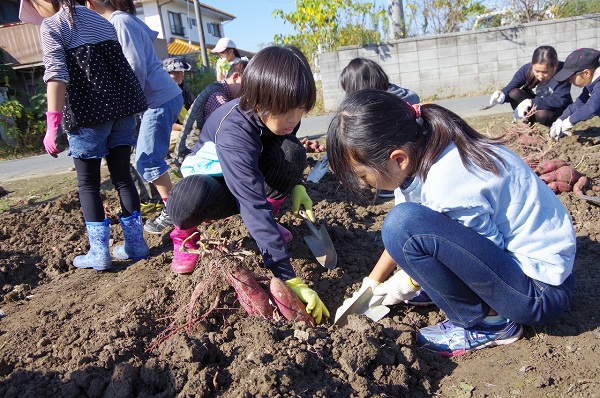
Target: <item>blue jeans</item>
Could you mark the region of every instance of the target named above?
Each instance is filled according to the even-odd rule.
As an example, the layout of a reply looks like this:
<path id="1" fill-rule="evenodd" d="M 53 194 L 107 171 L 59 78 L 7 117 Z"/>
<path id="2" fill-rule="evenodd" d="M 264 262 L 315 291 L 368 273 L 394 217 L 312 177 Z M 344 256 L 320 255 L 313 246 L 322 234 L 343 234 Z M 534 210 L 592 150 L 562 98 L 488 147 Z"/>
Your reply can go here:
<path id="1" fill-rule="evenodd" d="M 183 96 L 179 95 L 155 108 L 150 108 L 145 111 L 142 116 L 136 150 L 136 168 L 145 181 L 152 182 L 168 171 L 169 167 L 165 160 L 168 154 L 172 126 L 181 111 L 183 104 Z"/>
<path id="2" fill-rule="evenodd" d="M 68 155 L 74 158 L 87 159 L 100 159 L 108 154 L 110 149 L 120 146 L 131 146 L 135 143 L 134 138 L 136 123 L 134 115 L 109 121 L 90 127 L 81 127 L 73 129 L 68 133 L 69 149 Z"/>
<path id="3" fill-rule="evenodd" d="M 435 304 L 439 306 L 454 324 L 466 328 L 481 322 L 492 309 L 502 316 L 524 325 L 538 325 L 555 321 L 570 308 L 575 282 L 572 274 L 559 286 L 553 286 L 533 279 L 525 275 L 514 258 L 485 237 L 447 216 L 416 203 L 403 203 L 394 207 L 387 216 L 382 227 L 382 237 L 385 248 L 398 265 L 425 290 Z"/>

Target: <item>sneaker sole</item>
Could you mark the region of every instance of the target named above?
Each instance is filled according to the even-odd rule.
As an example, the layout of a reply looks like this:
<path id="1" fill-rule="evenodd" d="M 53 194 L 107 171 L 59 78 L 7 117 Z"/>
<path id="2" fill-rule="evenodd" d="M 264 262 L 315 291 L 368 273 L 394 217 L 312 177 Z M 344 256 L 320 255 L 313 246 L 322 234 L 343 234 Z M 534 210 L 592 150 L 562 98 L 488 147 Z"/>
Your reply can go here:
<path id="1" fill-rule="evenodd" d="M 510 337 L 505 339 L 493 340 L 470 349 L 463 349 L 452 351 L 452 352 L 432 350 L 425 345 L 421 346 L 423 348 L 435 354 L 446 357 L 451 357 L 464 354 L 471 351 L 475 351 L 481 349 L 510 344 L 515 342 L 521 338 L 523 333 L 523 326 L 520 324 L 518 332 Z"/>

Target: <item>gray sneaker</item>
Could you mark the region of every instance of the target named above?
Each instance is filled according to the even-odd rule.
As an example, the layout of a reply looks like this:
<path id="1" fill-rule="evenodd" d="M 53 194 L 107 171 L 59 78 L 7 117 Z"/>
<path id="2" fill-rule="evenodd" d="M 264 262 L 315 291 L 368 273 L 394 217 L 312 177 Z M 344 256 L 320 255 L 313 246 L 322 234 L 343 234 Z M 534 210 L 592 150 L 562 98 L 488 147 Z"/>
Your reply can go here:
<path id="1" fill-rule="evenodd" d="M 155 234 L 160 234 L 167 228 L 173 225 L 173 223 L 170 218 L 166 210 L 166 205 L 161 211 L 160 215 L 153 219 L 147 221 L 144 226 L 144 231 Z"/>

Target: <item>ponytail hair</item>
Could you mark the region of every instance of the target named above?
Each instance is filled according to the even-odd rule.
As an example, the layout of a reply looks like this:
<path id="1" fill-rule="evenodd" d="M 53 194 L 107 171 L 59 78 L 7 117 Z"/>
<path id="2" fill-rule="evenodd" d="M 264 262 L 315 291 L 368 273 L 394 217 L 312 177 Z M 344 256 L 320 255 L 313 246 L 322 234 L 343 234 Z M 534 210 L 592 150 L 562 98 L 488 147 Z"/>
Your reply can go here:
<path id="1" fill-rule="evenodd" d="M 382 175 L 387 175 L 387 163 L 393 151 L 404 146 L 411 155 L 415 167 L 412 171 L 424 182 L 431 167 L 451 142 L 455 143 L 463 163 L 468 170 L 472 170 L 474 165 L 496 174 L 500 173 L 494 159 L 504 164 L 500 157 L 494 153 L 492 146 L 503 143 L 501 139 L 494 139 L 486 137 L 477 132 L 455 113 L 435 104 L 420 105 L 422 126 L 415 109 L 395 95 L 381 90 L 361 90 L 349 95 L 340 105 L 329 127 L 327 135 L 327 149 L 328 159 L 333 171 L 343 184 L 357 193 L 364 184 L 353 170 L 357 164 L 367 167 Z"/>

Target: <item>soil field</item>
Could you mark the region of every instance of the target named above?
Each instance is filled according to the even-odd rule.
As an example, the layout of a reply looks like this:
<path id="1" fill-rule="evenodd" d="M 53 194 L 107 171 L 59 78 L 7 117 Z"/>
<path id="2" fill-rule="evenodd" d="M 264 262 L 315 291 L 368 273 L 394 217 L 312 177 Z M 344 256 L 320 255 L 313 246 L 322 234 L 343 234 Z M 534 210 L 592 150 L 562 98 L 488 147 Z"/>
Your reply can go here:
<path id="1" fill-rule="evenodd" d="M 89 249 L 73 173 L 1 184 L 6 191 L 0 203 L 0 397 L 446 397 L 600 397 L 600 318 L 597 305 L 600 301 L 600 207 L 567 192 L 558 195 L 572 216 L 577 234 L 578 251 L 574 271 L 578 287 L 573 307 L 558 323 L 540 327 L 526 327 L 523 338 L 514 344 L 480 351 L 453 358 L 438 357 L 414 345 L 414 331 L 446 318 L 437 307 L 394 306 L 386 317 L 376 323 L 361 315 L 351 315 L 347 326 L 332 326 L 332 319 L 320 326 L 247 316 L 223 276 L 227 268 L 240 262 L 257 276 L 272 276 L 261 265 L 255 244 L 238 216 L 200 227 L 205 236 L 237 243 L 252 254 L 241 260 L 216 254 L 203 257 L 192 275 L 176 275 L 171 272 L 172 244 L 168 235 L 146 235 L 152 254 L 147 260 L 116 262 L 113 272 L 74 269 L 73 258 Z M 333 315 L 344 299 L 358 289 L 383 250 L 380 227 L 394 200 L 377 198 L 371 190 L 358 197 L 345 190 L 330 172 L 318 183 L 306 183 L 317 216 L 326 222 L 338 255 L 338 266 L 331 271 L 318 265 L 303 240 L 309 229 L 289 213 L 290 203 L 286 202 L 276 218 L 295 235 L 290 245 L 295 271 L 318 293 Z M 510 123 L 509 115 L 468 120 L 481 132 L 491 134 L 510 133 L 515 137 L 509 146 L 525 158 L 565 160 L 600 186 L 600 122 L 597 118 L 577 128 L 574 135 L 555 142 L 548 139 L 546 131 L 530 132 Z M 104 197 L 114 245 L 124 240 L 117 218 L 118 202 L 104 169 Z M 324 155 L 310 154 L 306 173 Z"/>

